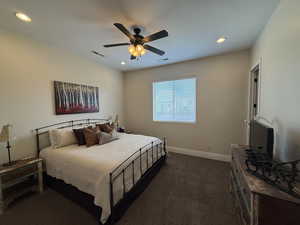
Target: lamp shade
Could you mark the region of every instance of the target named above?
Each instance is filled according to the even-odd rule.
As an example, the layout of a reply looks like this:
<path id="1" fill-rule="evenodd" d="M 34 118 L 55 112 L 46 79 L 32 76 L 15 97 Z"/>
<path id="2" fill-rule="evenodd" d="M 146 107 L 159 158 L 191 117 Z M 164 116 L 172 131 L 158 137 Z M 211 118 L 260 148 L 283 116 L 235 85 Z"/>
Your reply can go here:
<path id="1" fill-rule="evenodd" d="M 115 122 L 117 125 L 119 123 L 119 119 L 118 114 L 116 114 L 115 119 L 114 123 Z"/>
<path id="2" fill-rule="evenodd" d="M 12 136 L 12 125 L 11 125 L 7 124 L 9 125 L 4 125 L 1 131 L 0 136 L 0 142 L 6 142 L 11 140 Z"/>

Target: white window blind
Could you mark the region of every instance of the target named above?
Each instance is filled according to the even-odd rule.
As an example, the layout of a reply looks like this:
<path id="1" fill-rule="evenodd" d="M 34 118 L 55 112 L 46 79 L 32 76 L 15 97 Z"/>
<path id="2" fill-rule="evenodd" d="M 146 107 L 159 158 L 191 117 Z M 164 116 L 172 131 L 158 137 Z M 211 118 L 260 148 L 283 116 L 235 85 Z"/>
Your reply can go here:
<path id="1" fill-rule="evenodd" d="M 187 79 L 175 80 L 171 81 L 155 82 L 153 84 L 153 120 L 156 121 L 184 122 L 196 122 L 196 78 L 191 78 Z"/>

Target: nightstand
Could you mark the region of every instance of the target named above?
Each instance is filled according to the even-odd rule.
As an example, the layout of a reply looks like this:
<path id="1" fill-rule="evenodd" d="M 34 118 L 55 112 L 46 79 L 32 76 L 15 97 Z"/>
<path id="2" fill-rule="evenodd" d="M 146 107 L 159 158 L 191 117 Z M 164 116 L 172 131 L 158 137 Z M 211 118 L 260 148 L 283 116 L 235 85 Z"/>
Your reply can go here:
<path id="1" fill-rule="evenodd" d="M 42 159 L 38 158 L 27 158 L 22 160 L 18 160 L 14 165 L 4 167 L 0 165 L 0 214 L 2 214 L 7 206 L 16 199 L 26 193 L 37 190 L 41 193 L 43 190 L 43 178 Z"/>

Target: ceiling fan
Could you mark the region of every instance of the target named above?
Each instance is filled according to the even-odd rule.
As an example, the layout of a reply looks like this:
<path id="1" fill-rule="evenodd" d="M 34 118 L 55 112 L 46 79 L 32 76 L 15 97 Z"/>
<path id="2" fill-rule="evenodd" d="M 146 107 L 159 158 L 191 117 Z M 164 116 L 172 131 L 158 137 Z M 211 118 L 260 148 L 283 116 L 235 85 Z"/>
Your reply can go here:
<path id="1" fill-rule="evenodd" d="M 130 43 L 125 43 L 111 44 L 105 45 L 103 46 L 107 48 L 110 47 L 125 46 L 129 45 L 128 50 L 131 56 L 130 59 L 135 59 L 145 54 L 147 49 L 148 50 L 152 52 L 161 56 L 165 54 L 165 52 L 159 49 L 154 47 L 147 44 L 144 43 L 146 43 L 163 38 L 168 36 L 168 32 L 166 30 L 162 30 L 158 32 L 145 37 L 141 35 L 140 36 L 141 30 L 141 29 L 137 27 L 133 28 L 134 34 L 131 34 L 122 24 L 118 23 L 114 23 L 114 27 L 115 26 L 123 33 L 129 38 Z"/>

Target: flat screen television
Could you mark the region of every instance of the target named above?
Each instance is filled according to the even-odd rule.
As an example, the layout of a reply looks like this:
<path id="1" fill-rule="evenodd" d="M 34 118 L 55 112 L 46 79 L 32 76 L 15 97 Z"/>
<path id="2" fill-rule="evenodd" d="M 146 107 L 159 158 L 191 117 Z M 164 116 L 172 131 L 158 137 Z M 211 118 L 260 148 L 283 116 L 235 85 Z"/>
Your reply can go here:
<path id="1" fill-rule="evenodd" d="M 254 120 L 250 122 L 250 133 L 249 142 L 250 148 L 268 154 L 270 158 L 273 158 L 274 137 L 274 129 L 257 121 Z"/>

